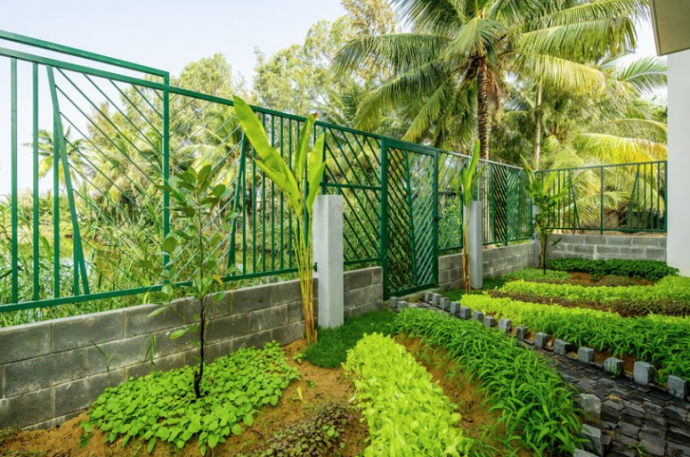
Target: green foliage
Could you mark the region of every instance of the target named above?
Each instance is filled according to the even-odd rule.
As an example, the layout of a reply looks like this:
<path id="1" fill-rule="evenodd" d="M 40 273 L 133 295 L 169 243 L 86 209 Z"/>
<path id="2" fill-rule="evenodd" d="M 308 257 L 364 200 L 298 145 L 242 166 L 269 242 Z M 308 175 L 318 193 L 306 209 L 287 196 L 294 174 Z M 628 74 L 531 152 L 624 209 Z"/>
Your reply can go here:
<path id="1" fill-rule="evenodd" d="M 346 360 L 347 352 L 354 347 L 365 334 L 375 333 L 390 334 L 390 325 L 395 315 L 387 310 L 379 310 L 351 318 L 346 319 L 344 325 L 335 328 L 319 330 L 319 338 L 317 342 L 306 349 L 303 354 L 305 359 L 318 366 L 329 368 L 339 368 Z"/>
<path id="2" fill-rule="evenodd" d="M 549 269 L 567 272 L 575 272 L 573 271 L 588 273 L 594 277 L 601 277 L 605 275 L 627 276 L 634 278 L 642 278 L 656 281 L 667 276 L 674 276 L 678 274 L 678 269 L 668 266 L 666 262 L 647 260 L 621 260 L 617 259 L 607 260 L 598 260 L 571 258 L 550 260 L 546 263 Z"/>
<path id="3" fill-rule="evenodd" d="M 580 425 L 570 391 L 565 386 L 559 375 L 543 362 L 534 352 L 518 347 L 513 339 L 506 338 L 502 333 L 488 329 L 476 321 L 464 321 L 430 311 L 412 308 L 397 315 L 393 325 L 394 332 L 416 337 L 422 337 L 426 343 L 444 348 L 453 359 L 457 361 L 466 372 L 480 380 L 493 407 L 501 409 L 500 424 L 504 426 L 509 439 L 532 450 L 538 455 L 570 455 L 579 444 Z M 464 300 L 484 297 L 477 295 L 465 295 Z"/>
<path id="4" fill-rule="evenodd" d="M 534 280 L 543 280 L 559 282 L 564 282 L 570 279 L 570 275 L 563 271 L 548 270 L 544 271 L 534 268 L 525 268 L 525 269 L 504 275 L 503 278 L 510 281 L 521 280 L 527 281 Z"/>
<path id="5" fill-rule="evenodd" d="M 520 281 L 509 282 L 503 286 L 501 290 L 508 292 L 533 294 L 545 297 L 564 298 L 571 300 L 607 301 L 622 300 L 642 302 L 642 301 L 669 300 L 690 303 L 690 277 L 669 276 L 664 278 L 652 286 L 589 287 L 580 285 L 539 283 Z"/>
<path id="6" fill-rule="evenodd" d="M 338 455 L 338 452 L 347 445 L 343 440 L 344 429 L 346 424 L 355 420 L 351 407 L 347 407 L 334 403 L 323 406 L 319 406 L 311 416 L 290 424 L 266 440 L 260 451 L 252 454 L 259 457 L 279 456 L 292 457 L 317 457 Z"/>
<path id="7" fill-rule="evenodd" d="M 367 457 L 386 455 L 407 456 L 433 455 L 464 456 L 472 445 L 472 440 L 464 436 L 458 427 L 461 417 L 456 408 L 444 394 L 438 383 L 433 383 L 431 374 L 408 353 L 404 347 L 394 342 L 391 338 L 375 333 L 364 337 L 349 353 L 344 367 L 346 373 L 354 379 L 356 393 L 353 398 L 358 401 L 369 427 L 371 442 L 363 454 Z"/>
<path id="8" fill-rule="evenodd" d="M 659 375 L 662 380 L 671 374 L 690 379 L 690 358 L 686 357 L 690 349 L 690 318 L 651 315 L 639 318 L 625 318 L 609 312 L 580 308 L 566 308 L 556 305 L 542 305 L 476 295 L 463 297 L 462 304 L 498 317 L 505 317 L 511 319 L 514 325 L 525 325 L 536 331 L 544 332 L 579 346 L 590 346 L 597 350 L 607 350 L 618 356 L 632 355 L 638 359 L 655 364 L 659 369 Z"/>
<path id="9" fill-rule="evenodd" d="M 536 173 L 525 160 L 525 171 L 528 179 L 527 192 L 532 200 L 532 204 L 537 207 L 537 211 L 533 218 L 534 226 L 540 242 L 540 265 L 545 275 L 546 273 L 546 256 L 547 246 L 549 235 L 554 231 L 551 227 L 551 222 L 556 219 L 558 209 L 560 202 L 565 198 L 568 189 L 565 186 L 557 192 L 553 192 L 553 186 L 555 179 L 558 175 L 555 173 L 548 174 L 545 179 L 542 175 L 538 177 Z M 554 241 L 554 245 L 558 243 L 560 239 Z"/>
<path id="10" fill-rule="evenodd" d="M 276 405 L 283 391 L 291 381 L 298 379 L 299 375 L 297 370 L 288 366 L 281 348 L 276 342 L 267 344 L 263 350 L 248 348 L 218 359 L 207 366 L 208 395 L 197 399 L 191 386 L 196 368 L 190 366 L 166 372 L 154 372 L 146 376 L 106 390 L 93 404 L 89 414 L 89 421 L 82 422 L 83 431 L 88 434 L 96 427 L 108 437 L 108 442 L 113 443 L 121 437 L 123 446 L 133 440 L 144 440 L 150 453 L 158 441 L 170 443 L 180 450 L 196 436 L 202 454 L 224 442 L 230 434 L 241 434 L 243 426 L 250 427 L 256 415 L 264 405 Z"/>

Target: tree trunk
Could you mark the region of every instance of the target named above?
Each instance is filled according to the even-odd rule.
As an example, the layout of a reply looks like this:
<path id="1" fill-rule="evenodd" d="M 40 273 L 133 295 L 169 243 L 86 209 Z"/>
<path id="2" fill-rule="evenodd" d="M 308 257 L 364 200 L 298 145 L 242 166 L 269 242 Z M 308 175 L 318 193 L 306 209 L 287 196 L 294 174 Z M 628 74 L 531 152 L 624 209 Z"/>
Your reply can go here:
<path id="1" fill-rule="evenodd" d="M 486 63 L 481 61 L 477 74 L 478 82 L 478 95 L 477 93 L 478 109 L 477 119 L 479 142 L 480 140 L 480 158 L 488 160 L 489 158 L 489 127 L 488 104 L 488 79 Z"/>
<path id="2" fill-rule="evenodd" d="M 535 108 L 535 140 L 534 147 L 533 164 L 534 170 L 538 170 L 539 168 L 541 147 L 542 131 L 541 127 L 543 114 L 542 111 L 542 95 L 543 87 L 541 81 L 538 85 L 537 90 Z"/>

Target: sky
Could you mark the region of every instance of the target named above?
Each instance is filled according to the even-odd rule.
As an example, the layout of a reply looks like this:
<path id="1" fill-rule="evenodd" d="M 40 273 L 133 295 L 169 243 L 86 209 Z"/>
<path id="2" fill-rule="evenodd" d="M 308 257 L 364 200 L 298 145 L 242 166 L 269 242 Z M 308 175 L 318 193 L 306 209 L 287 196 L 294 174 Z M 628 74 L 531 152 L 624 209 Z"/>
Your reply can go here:
<path id="1" fill-rule="evenodd" d="M 241 73 L 251 85 L 256 47 L 269 56 L 280 49 L 303 41 L 311 25 L 321 20 L 334 20 L 346 13 L 338 0 L 194 0 L 0 0 L 0 30 L 21 34 L 169 71 L 176 76 L 187 63 L 222 52 L 236 72 Z M 10 191 L 10 96 L 9 59 L 0 56 L 0 197 Z M 19 188 L 25 188 L 31 185 L 30 147 L 22 146 L 31 138 L 31 115 L 25 107 L 30 106 L 30 67 L 20 63 L 19 86 Z M 651 25 L 646 24 L 639 28 L 639 55 L 656 55 Z M 40 128 L 52 129 L 49 106 L 41 100 Z M 0 41 L 0 47 L 24 50 L 17 45 Z M 43 192 L 46 182 L 41 182 Z M 45 88 L 45 81 L 39 83 Z"/>

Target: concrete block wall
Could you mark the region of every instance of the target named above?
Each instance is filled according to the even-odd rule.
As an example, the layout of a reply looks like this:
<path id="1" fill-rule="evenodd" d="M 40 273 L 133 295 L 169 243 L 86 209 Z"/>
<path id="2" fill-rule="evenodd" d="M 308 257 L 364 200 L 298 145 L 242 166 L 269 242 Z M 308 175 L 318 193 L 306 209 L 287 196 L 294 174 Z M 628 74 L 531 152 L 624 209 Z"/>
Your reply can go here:
<path id="1" fill-rule="evenodd" d="M 489 248 L 485 249 L 483 255 L 483 270 L 485 278 L 494 278 L 535 265 L 535 256 L 537 259 L 539 250 L 537 242 L 530 242 L 526 243 L 509 246 Z"/>
<path id="2" fill-rule="evenodd" d="M 445 291 L 454 288 L 462 287 L 462 276 L 463 272 L 462 261 L 462 254 L 454 254 L 452 255 L 440 256 L 438 261 L 439 285 L 439 289 Z"/>
<path id="3" fill-rule="evenodd" d="M 581 258 L 599 260 L 622 259 L 639 260 L 650 260 L 667 261 L 667 241 L 665 237 L 598 235 L 553 235 L 551 239 L 562 238 L 557 245 L 552 247 L 550 242 L 547 251 L 547 259 L 576 258 Z"/>
<path id="4" fill-rule="evenodd" d="M 105 312 L 0 329 L 0 428 L 12 427 L 43 428 L 56 425 L 77 415 L 100 395 L 107 387 L 119 384 L 130 378 L 148 374 L 152 368 L 147 356 L 152 340 L 156 340 L 155 362 L 157 370 L 167 370 L 195 364 L 198 349 L 184 336 L 176 340 L 169 340 L 170 333 L 194 321 L 193 317 L 198 311 L 198 303 L 186 298 L 172 302 L 169 310 L 152 318 L 147 317 L 156 307 L 152 305 L 144 305 Z M 299 280 L 241 288 L 227 293 L 223 301 L 210 305 L 208 312 L 207 356 L 210 361 L 243 347 L 260 346 L 273 340 L 285 345 L 303 337 L 304 327 Z M 380 308 L 383 303 L 383 281 L 381 268 L 370 268 L 344 273 L 345 315 L 354 315 Z M 107 354 L 110 360 L 107 366 L 101 351 Z"/>

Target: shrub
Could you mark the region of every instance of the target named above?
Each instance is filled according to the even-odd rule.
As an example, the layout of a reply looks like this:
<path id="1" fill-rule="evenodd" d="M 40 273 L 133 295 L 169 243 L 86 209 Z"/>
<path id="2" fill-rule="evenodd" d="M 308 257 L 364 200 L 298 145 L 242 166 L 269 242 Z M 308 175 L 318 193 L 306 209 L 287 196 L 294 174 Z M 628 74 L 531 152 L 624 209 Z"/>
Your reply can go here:
<path id="1" fill-rule="evenodd" d="M 397 315 L 393 325 L 394 331 L 416 337 L 422 337 L 426 343 L 442 347 L 470 374 L 481 381 L 489 399 L 493 406 L 502 410 L 499 421 L 505 428 L 510 440 L 518 442 L 531 449 L 538 455 L 572 454 L 579 442 L 580 425 L 570 391 L 563 383 L 559 375 L 544 363 L 536 353 L 519 348 L 514 340 L 507 338 L 500 333 L 486 328 L 478 321 L 463 321 L 431 311 L 412 308 Z M 475 295 L 466 295 L 464 300 Z"/>
<path id="2" fill-rule="evenodd" d="M 540 269 L 534 268 L 526 268 L 515 272 L 504 275 L 503 278 L 510 281 L 518 280 L 533 281 L 533 280 L 540 281 L 551 281 L 559 283 L 564 282 L 570 279 L 570 275 L 566 271 L 546 270 L 545 272 Z"/>
<path id="3" fill-rule="evenodd" d="M 461 304 L 496 316 L 510 318 L 515 325 L 525 325 L 536 331 L 545 332 L 579 346 L 590 346 L 599 351 L 607 350 L 618 356 L 629 355 L 652 363 L 659 367 L 660 379 L 664 380 L 668 374 L 673 374 L 690 380 L 690 358 L 687 356 L 690 350 L 690 318 L 672 317 L 652 315 L 640 318 L 624 318 L 616 314 L 584 308 L 566 308 L 556 305 L 543 305 L 490 297 L 485 295 L 464 296 Z"/>
<path id="4" fill-rule="evenodd" d="M 223 443 L 230 433 L 241 434 L 241 423 L 249 427 L 253 424 L 253 417 L 263 405 L 276 405 L 283 391 L 290 382 L 299 378 L 297 370 L 287 365 L 283 351 L 276 342 L 267 344 L 263 350 L 251 348 L 241 350 L 207 365 L 205 371 L 209 386 L 207 395 L 197 399 L 192 386 L 194 368 L 190 367 L 164 372 L 156 372 L 113 388 L 109 388 L 97 399 L 89 413 L 89 421 L 81 423 L 87 435 L 95 426 L 107 436 L 110 444 L 122 436 L 124 446 L 132 439 L 142 439 L 147 441 L 149 454 L 158 440 L 170 443 L 181 449 L 194 437 L 198 435 L 198 443 L 202 454 L 219 443 Z"/>
<path id="5" fill-rule="evenodd" d="M 617 300 L 638 302 L 662 300 L 690 303 L 690 278 L 684 277 L 670 276 L 662 279 L 652 286 L 589 287 L 580 285 L 539 283 L 520 281 L 506 283 L 500 290 L 515 293 L 526 293 L 545 297 L 562 298 L 573 300 L 598 301 L 604 302 Z"/>
<path id="6" fill-rule="evenodd" d="M 668 276 L 674 276 L 678 274 L 677 268 L 669 267 L 665 262 L 646 260 L 621 260 L 617 259 L 607 260 L 595 260 L 585 259 L 569 258 L 551 260 L 547 262 L 547 268 L 554 270 L 570 272 L 577 271 L 591 274 L 594 277 L 600 277 L 606 275 L 613 275 L 647 279 L 655 281 Z"/>
<path id="7" fill-rule="evenodd" d="M 378 334 L 364 336 L 349 353 L 344 367 L 347 374 L 353 377 L 356 390 L 355 399 L 359 401 L 370 431 L 371 442 L 364 452 L 365 456 L 395 455 L 400 456 L 465 456 L 473 441 L 464 436 L 458 425 L 462 417 L 437 383 L 432 383 L 431 374 L 408 353 L 404 347 L 396 343 L 389 337 Z"/>

